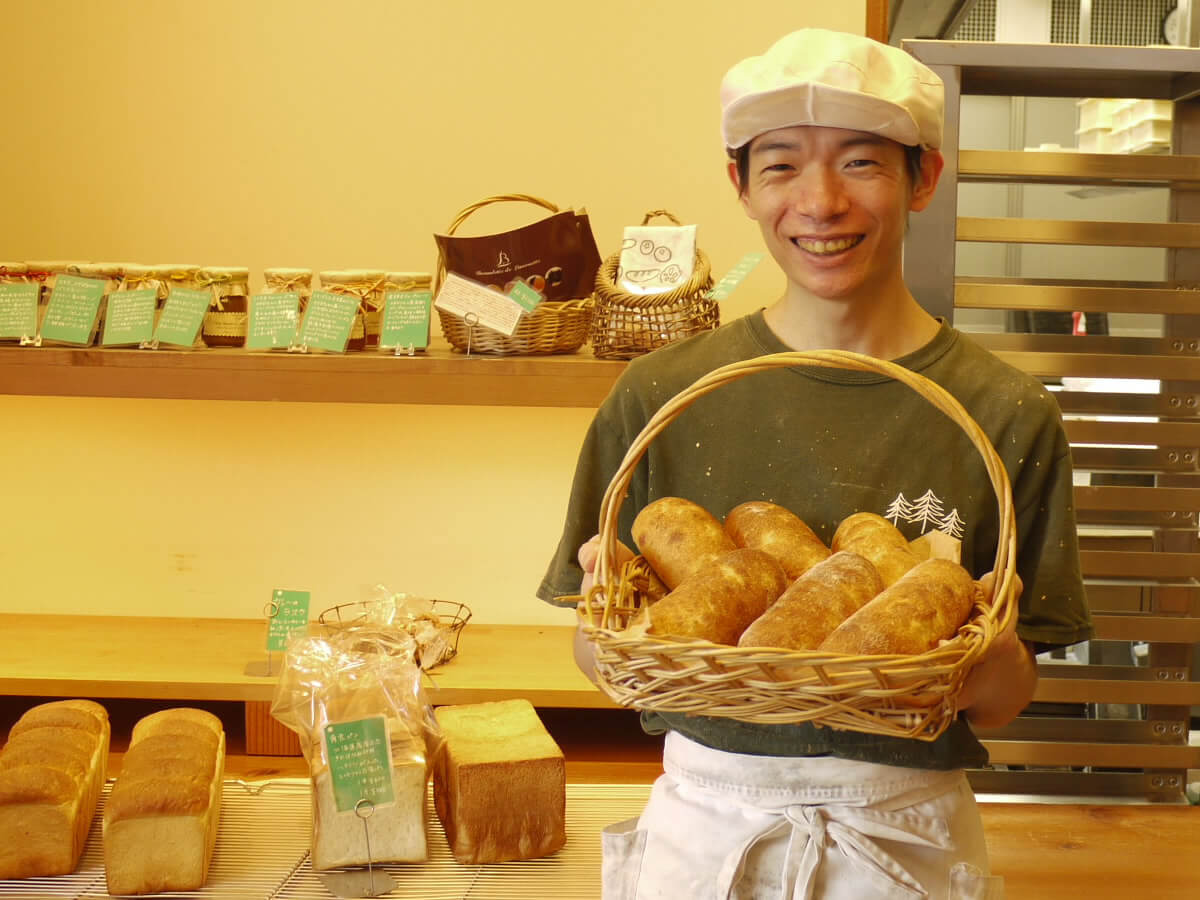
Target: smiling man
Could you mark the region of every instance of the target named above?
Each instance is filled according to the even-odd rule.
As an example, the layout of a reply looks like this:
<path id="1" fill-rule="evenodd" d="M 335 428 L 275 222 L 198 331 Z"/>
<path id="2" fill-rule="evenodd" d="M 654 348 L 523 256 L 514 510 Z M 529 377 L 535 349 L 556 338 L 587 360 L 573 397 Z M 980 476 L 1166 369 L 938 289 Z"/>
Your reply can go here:
<path id="1" fill-rule="evenodd" d="M 754 220 L 784 277 L 783 291 L 765 309 L 633 361 L 598 411 L 580 453 L 562 538 L 538 594 L 548 602 L 588 589 L 594 564 L 601 497 L 630 445 L 656 410 L 703 375 L 727 363 L 791 349 L 844 349 L 894 361 L 946 387 L 987 434 L 1011 477 L 1018 532 L 1017 572 L 1024 586 L 1018 621 L 997 639 L 965 680 L 956 721 L 935 741 L 910 740 L 801 724 L 764 725 L 696 715 L 643 713 L 644 728 L 665 735 L 664 770 L 641 817 L 605 830 L 605 898 L 809 897 L 814 898 L 947 897 L 950 867 L 962 861 L 988 872 L 982 824 L 963 769 L 985 764 L 988 756 L 970 726 L 1003 726 L 1028 705 L 1036 685 L 1035 649 L 1084 641 L 1092 632 L 1080 578 L 1069 449 L 1055 402 L 1036 380 L 1002 362 L 920 306 L 903 279 L 903 244 L 908 217 L 928 206 L 941 173 L 942 85 L 936 75 L 903 51 L 854 35 L 811 29 L 786 35 L 763 54 L 735 64 L 721 86 L 722 125 L 730 178 L 744 212 Z M 868 373 L 796 366 L 740 378 L 699 399 L 656 436 L 636 471 L 621 510 L 621 538 L 630 547 L 632 518 L 659 496 L 679 496 L 697 502 L 719 518 L 745 500 L 767 500 L 790 508 L 828 542 L 841 519 L 860 510 L 887 516 L 912 540 L 930 523 L 905 519 L 903 498 L 923 497 L 946 514 L 942 526 L 961 540 L 962 564 L 986 583 L 997 552 L 998 509 L 982 460 L 962 430 L 905 385 Z M 590 672 L 589 646 L 578 642 L 580 668 Z"/>

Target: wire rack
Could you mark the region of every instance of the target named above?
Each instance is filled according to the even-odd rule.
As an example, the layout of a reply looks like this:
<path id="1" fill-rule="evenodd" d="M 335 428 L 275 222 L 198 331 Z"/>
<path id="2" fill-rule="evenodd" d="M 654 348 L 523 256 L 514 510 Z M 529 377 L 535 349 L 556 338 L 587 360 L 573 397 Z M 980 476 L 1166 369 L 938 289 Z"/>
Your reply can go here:
<path id="1" fill-rule="evenodd" d="M 539 895 L 562 900 L 594 900 L 600 889 L 600 830 L 608 824 L 638 815 L 649 795 L 650 785 L 576 784 L 567 786 L 566 822 L 567 844 L 559 853 L 544 859 L 486 865 L 461 865 L 454 860 L 432 806 L 432 791 L 427 795 L 427 830 L 430 858 L 424 863 L 383 865 L 379 867 L 393 876 L 397 886 L 385 896 L 405 900 L 523 900 Z M 264 783 L 224 782 L 220 828 L 207 885 L 199 892 L 159 894 L 155 897 L 209 900 L 327 900 L 332 897 L 310 865 L 311 792 L 308 779 L 281 779 Z M 100 827 L 102 808 L 112 784 L 106 787 L 81 860 L 75 874 L 53 878 L 0 881 L 0 898 L 30 900 L 109 898 L 105 885 Z"/>

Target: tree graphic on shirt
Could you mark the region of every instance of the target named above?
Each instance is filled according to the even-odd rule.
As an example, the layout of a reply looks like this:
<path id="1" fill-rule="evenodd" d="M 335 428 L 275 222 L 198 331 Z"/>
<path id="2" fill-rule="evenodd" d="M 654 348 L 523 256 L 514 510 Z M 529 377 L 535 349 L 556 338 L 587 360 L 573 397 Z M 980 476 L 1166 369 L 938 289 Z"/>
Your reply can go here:
<path id="1" fill-rule="evenodd" d="M 910 517 L 912 514 L 913 507 L 901 491 L 888 507 L 884 514 L 885 518 L 889 519 L 893 524 L 898 526 L 900 520 L 911 521 Z"/>
<path id="2" fill-rule="evenodd" d="M 947 534 L 955 538 L 962 539 L 965 522 L 959 515 L 957 508 L 954 508 L 941 519 L 938 525 L 938 529 Z"/>
<path id="3" fill-rule="evenodd" d="M 906 521 L 921 523 L 921 534 L 925 533 L 931 525 L 936 528 L 944 514 L 941 501 L 931 489 L 924 494 L 911 504 L 911 512 Z"/>

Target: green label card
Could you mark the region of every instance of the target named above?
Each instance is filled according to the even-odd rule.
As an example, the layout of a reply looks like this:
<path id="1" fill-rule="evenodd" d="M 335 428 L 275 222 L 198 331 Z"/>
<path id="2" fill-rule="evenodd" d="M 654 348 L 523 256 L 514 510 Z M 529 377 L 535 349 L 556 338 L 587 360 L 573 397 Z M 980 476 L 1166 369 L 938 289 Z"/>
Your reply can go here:
<path id="1" fill-rule="evenodd" d="M 380 348 L 408 347 L 423 348 L 428 347 L 432 296 L 432 291 L 389 291 L 385 293 Z"/>
<path id="2" fill-rule="evenodd" d="M 335 352 L 344 352 L 360 301 L 357 297 L 318 290 L 313 292 L 308 303 L 298 342 L 305 347 Z"/>
<path id="3" fill-rule="evenodd" d="M 37 330 L 37 312 L 39 289 L 38 284 L 16 283 L 0 284 L 0 338 L 11 338 L 34 337 Z"/>
<path id="4" fill-rule="evenodd" d="M 365 799 L 378 806 L 394 802 L 390 749 L 385 719 L 383 715 L 359 720 L 327 724 L 323 732 L 337 811 L 342 812 L 353 811 L 360 800 Z"/>
<path id="5" fill-rule="evenodd" d="M 519 304 L 528 312 L 532 312 L 537 305 L 541 302 L 543 298 L 542 294 L 532 287 L 522 281 L 517 281 L 509 292 L 509 296 Z"/>
<path id="6" fill-rule="evenodd" d="M 294 292 L 256 294 L 251 297 L 246 345 L 247 349 L 268 349 L 290 346 L 296 335 L 299 317 L 299 294 Z"/>
<path id="7" fill-rule="evenodd" d="M 157 291 L 154 287 L 124 291 L 116 291 L 109 295 L 101 342 L 102 346 L 135 345 L 152 340 L 157 299 Z"/>
<path id="8" fill-rule="evenodd" d="M 212 291 L 176 288 L 172 288 L 167 296 L 153 339 L 160 343 L 190 348 L 194 343 L 201 327 L 212 298 Z"/>
<path id="9" fill-rule="evenodd" d="M 84 345 L 90 342 L 106 285 L 105 280 L 58 274 L 48 302 L 41 329 L 41 336 L 45 340 Z"/>
<path id="10" fill-rule="evenodd" d="M 270 652 L 280 652 L 286 650 L 288 639 L 297 632 L 306 632 L 308 628 L 310 593 L 306 591 L 292 591 L 276 589 L 273 593 L 269 609 L 274 611 L 269 620 L 266 649 Z"/>
<path id="11" fill-rule="evenodd" d="M 749 252 L 729 270 L 711 290 L 709 294 L 711 299 L 719 301 L 725 300 L 748 274 L 759 264 L 766 254 L 760 252 Z"/>

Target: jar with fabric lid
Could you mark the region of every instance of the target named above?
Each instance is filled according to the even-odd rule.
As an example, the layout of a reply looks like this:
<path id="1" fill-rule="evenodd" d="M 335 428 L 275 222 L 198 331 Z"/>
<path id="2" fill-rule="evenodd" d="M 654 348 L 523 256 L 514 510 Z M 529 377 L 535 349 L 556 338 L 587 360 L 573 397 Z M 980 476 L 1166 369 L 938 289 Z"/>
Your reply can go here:
<path id="1" fill-rule="evenodd" d="M 244 267 L 204 267 L 198 272 L 196 280 L 198 289 L 211 289 L 212 299 L 202 327 L 202 339 L 207 346 L 229 346 L 240 347 L 244 345 L 248 329 L 249 295 L 249 269 Z"/>
<path id="2" fill-rule="evenodd" d="M 362 350 L 369 345 L 370 336 L 367 330 L 366 318 L 369 311 L 378 313 L 382 310 L 384 274 L 381 270 L 322 270 L 319 274 L 321 287 L 332 293 L 354 296 L 359 299 L 359 307 L 354 319 L 346 349 L 350 351 Z M 377 316 L 374 334 L 374 346 L 378 345 L 380 323 Z"/>
<path id="3" fill-rule="evenodd" d="M 163 282 L 159 279 L 156 266 L 134 263 L 121 263 L 122 278 L 120 289 L 129 291 L 153 288 L 156 292 L 156 307 L 160 309 L 167 295 L 167 290 Z"/>
<path id="4" fill-rule="evenodd" d="M 85 263 L 79 265 L 76 274 L 80 276 L 104 281 L 105 285 L 100 304 L 93 341 L 100 332 L 101 333 L 109 295 L 121 286 L 123 275 L 123 265 L 118 263 Z"/>
<path id="5" fill-rule="evenodd" d="M 201 269 L 200 265 L 180 264 L 157 264 L 149 267 L 155 279 L 159 281 L 162 287 L 161 294 L 164 301 L 171 288 L 176 287 L 186 289 L 197 289 L 197 278 Z"/>
<path id="6" fill-rule="evenodd" d="M 308 300 L 311 295 L 312 270 L 304 268 L 293 268 L 275 267 L 263 270 L 264 284 L 263 293 L 296 293 L 299 298 L 299 309 L 301 313 L 306 309 Z"/>

